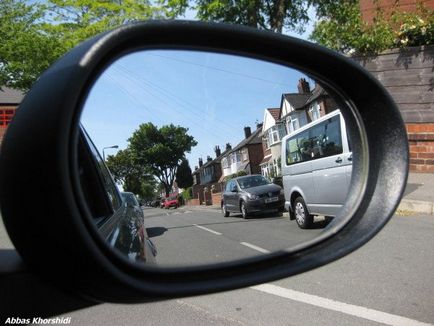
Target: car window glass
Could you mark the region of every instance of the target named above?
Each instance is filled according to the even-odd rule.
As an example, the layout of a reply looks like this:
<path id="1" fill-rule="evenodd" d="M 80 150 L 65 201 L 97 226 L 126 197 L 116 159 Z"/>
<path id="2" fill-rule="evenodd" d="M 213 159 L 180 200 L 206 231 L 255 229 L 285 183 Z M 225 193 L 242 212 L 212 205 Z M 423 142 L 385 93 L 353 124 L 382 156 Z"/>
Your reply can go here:
<path id="1" fill-rule="evenodd" d="M 115 184 L 99 153 L 95 147 L 93 143 L 86 133 L 84 133 L 88 144 L 91 151 L 97 163 L 101 177 L 101 179 L 103 182 L 105 191 L 114 211 L 116 211 L 121 205 L 122 201 L 120 197 L 119 193 Z"/>

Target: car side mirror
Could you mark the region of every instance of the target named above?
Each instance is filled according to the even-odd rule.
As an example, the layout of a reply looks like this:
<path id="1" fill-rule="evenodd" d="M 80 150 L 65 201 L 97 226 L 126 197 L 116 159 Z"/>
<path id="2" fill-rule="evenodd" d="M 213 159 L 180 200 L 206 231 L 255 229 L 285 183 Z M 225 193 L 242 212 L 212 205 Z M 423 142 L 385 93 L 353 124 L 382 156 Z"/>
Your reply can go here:
<path id="1" fill-rule="evenodd" d="M 21 104 L 9 126 L 1 148 L 0 161 L 0 204 L 5 226 L 17 250 L 29 269 L 65 292 L 97 302 L 105 301 L 129 303 L 216 292 L 258 284 L 304 272 L 336 260 L 359 248 L 377 234 L 392 216 L 402 197 L 407 180 L 409 153 L 405 127 L 398 109 L 391 97 L 380 83 L 356 63 L 335 52 L 309 42 L 281 35 L 239 26 L 185 21 L 152 21 L 122 26 L 101 34 L 79 45 L 57 61 L 38 79 Z M 118 252 L 111 246 L 114 234 L 109 232 L 111 218 L 102 221 L 95 219 L 94 208 L 85 198 L 92 192 L 81 183 L 78 155 L 79 127 L 84 104 L 97 80 L 110 65 L 120 58 L 141 51 L 145 51 L 163 49 L 224 54 L 246 59 L 252 59 L 298 69 L 321 83 L 328 94 L 332 95 L 345 119 L 353 153 L 351 181 L 343 206 L 336 218 L 314 239 L 267 254 L 226 262 L 194 266 L 160 267 L 147 266 Z M 34 212 L 50 197 L 50 209 Z M 23 186 L 30 195 L 26 205 L 22 205 Z M 110 198 L 105 205 L 109 208 L 116 207 L 116 198 Z M 165 212 L 164 219 L 175 217 Z M 162 159 L 169 160 L 171 156 L 167 155 Z"/>

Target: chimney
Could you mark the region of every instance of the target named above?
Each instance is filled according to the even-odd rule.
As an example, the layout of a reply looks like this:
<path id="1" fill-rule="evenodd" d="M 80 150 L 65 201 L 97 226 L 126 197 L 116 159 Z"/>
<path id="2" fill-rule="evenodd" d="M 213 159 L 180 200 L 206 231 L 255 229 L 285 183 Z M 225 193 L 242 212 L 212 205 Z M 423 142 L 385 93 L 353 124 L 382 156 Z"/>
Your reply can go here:
<path id="1" fill-rule="evenodd" d="M 199 158 L 199 167 L 202 167 L 203 166 L 203 162 L 202 158 Z"/>
<path id="2" fill-rule="evenodd" d="M 245 138 L 249 138 L 247 137 L 251 136 L 251 128 L 249 127 L 244 127 Z"/>
<path id="3" fill-rule="evenodd" d="M 230 143 L 226 143 L 226 150 L 231 150 L 232 148 Z"/>
<path id="4" fill-rule="evenodd" d="M 207 156 L 207 162 L 213 161 L 211 160 L 213 159 L 209 156 Z"/>
<path id="5" fill-rule="evenodd" d="M 221 155 L 221 151 L 218 145 L 217 146 L 216 145 L 214 149 L 215 151 L 216 157 L 219 157 Z"/>
<path id="6" fill-rule="evenodd" d="M 309 94 L 310 92 L 310 86 L 308 82 L 303 78 L 301 78 L 298 83 L 298 90 L 299 94 Z"/>

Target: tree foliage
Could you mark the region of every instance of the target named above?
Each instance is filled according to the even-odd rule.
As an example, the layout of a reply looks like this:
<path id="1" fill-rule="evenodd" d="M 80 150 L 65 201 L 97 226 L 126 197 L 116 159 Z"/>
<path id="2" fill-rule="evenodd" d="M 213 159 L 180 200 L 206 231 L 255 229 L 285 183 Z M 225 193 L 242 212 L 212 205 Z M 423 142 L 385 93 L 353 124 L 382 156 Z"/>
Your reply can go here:
<path id="1" fill-rule="evenodd" d="M 349 54 L 353 53 L 360 54 L 375 54 L 385 50 L 397 47 L 416 46 L 434 43 L 434 11 L 419 4 L 416 12 L 406 13 L 400 11 L 397 3 L 387 15 L 380 7 L 377 8 L 372 22 L 367 22 L 363 20 L 360 10 L 359 1 L 353 0 L 334 1 L 330 0 L 319 0 L 315 2 L 318 20 L 316 23 L 312 34 L 310 38 L 314 41 L 320 44 L 335 50 Z"/>
<path id="2" fill-rule="evenodd" d="M 177 170 L 176 177 L 176 181 L 179 187 L 184 189 L 192 186 L 193 185 L 193 181 L 192 172 L 187 159 L 182 159 L 182 160 Z"/>
<path id="3" fill-rule="evenodd" d="M 153 199 L 156 189 L 156 180 L 144 166 L 137 163 L 128 148 L 124 150 L 120 150 L 116 155 L 108 155 L 106 163 L 115 181 L 122 184 L 124 190 L 137 194 L 144 199 Z"/>
<path id="4" fill-rule="evenodd" d="M 304 26 L 308 21 L 308 16 L 307 11 L 309 7 L 310 1 L 306 0 L 241 0 L 236 1 L 230 0 L 194 0 L 191 5 L 197 12 L 197 18 L 206 21 L 223 22 L 243 25 L 272 31 L 280 33 L 285 29 L 292 30 L 299 32 L 304 31 Z"/>
<path id="5" fill-rule="evenodd" d="M 176 126 L 172 124 L 163 126 L 158 128 L 150 122 L 142 124 L 138 128 L 129 139 L 129 147 L 136 163 L 146 167 L 164 186 L 167 195 L 169 195 L 172 186 L 175 179 L 178 166 L 185 157 L 185 153 L 191 151 L 191 148 L 197 144 L 193 137 L 187 134 L 188 129 L 180 126 Z"/>
<path id="6" fill-rule="evenodd" d="M 26 91 L 30 88 L 33 83 L 41 73 L 51 65 L 64 51 L 61 41 L 47 32 L 47 24 L 42 21 L 45 13 L 42 7 L 38 5 L 28 5 L 26 1 L 18 0 L 1 0 L 0 6 L 0 87 L 5 86 Z"/>
<path id="7" fill-rule="evenodd" d="M 131 0 L 107 0 L 103 1 L 85 0 L 49 0 L 32 3 L 24 0 L 0 0 L 0 85 L 23 90 L 28 90 L 41 73 L 63 54 L 81 42 L 100 33 L 124 24 L 140 20 L 160 18 L 173 18 L 179 14 L 179 8 L 174 4 L 172 9 L 170 2 L 163 5 L 163 1 Z"/>

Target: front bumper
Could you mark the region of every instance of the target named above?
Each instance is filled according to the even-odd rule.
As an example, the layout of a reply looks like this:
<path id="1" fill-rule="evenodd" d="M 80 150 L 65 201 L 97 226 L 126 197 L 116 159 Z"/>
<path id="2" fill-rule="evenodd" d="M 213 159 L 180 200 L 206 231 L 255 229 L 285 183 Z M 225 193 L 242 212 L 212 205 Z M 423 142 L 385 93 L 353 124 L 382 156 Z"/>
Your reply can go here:
<path id="1" fill-rule="evenodd" d="M 273 202 L 267 203 L 265 202 L 265 198 L 263 198 L 255 200 L 248 200 L 245 202 L 247 211 L 250 213 L 265 212 L 263 211 L 273 210 L 277 209 L 282 210 L 284 209 L 285 200 L 283 195 L 279 195 L 278 200 Z"/>

